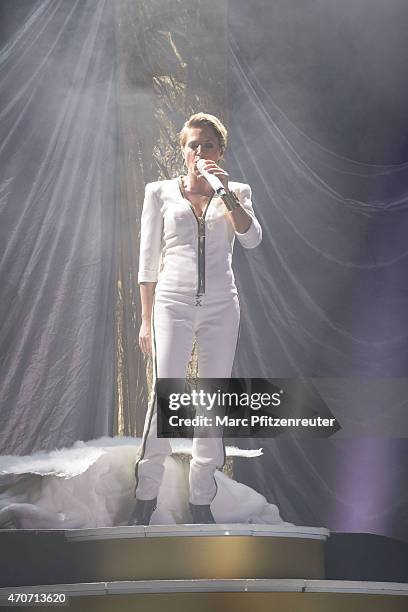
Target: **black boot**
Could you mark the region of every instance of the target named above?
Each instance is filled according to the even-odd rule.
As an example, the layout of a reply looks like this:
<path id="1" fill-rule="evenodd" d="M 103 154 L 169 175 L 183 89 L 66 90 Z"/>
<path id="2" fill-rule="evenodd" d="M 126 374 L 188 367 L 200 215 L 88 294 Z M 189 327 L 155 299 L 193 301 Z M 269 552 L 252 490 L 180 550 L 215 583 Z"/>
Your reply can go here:
<path id="1" fill-rule="evenodd" d="M 137 525 L 149 525 L 151 517 L 153 513 L 157 506 L 157 498 L 150 500 L 142 500 L 136 499 L 136 503 L 133 511 L 128 521 L 128 526 Z"/>
<path id="2" fill-rule="evenodd" d="M 198 505 L 189 503 L 192 516 L 193 523 L 198 524 L 215 524 L 216 522 L 210 508 L 210 505 Z"/>

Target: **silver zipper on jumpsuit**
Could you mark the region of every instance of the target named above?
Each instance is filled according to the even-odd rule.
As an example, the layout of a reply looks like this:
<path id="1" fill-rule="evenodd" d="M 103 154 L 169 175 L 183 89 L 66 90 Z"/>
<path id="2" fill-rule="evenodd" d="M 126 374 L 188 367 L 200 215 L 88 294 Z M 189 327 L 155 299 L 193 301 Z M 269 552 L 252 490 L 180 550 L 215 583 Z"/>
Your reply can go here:
<path id="1" fill-rule="evenodd" d="M 205 292 L 205 245 L 206 237 L 205 216 L 214 194 L 214 192 L 210 197 L 205 207 L 201 216 L 198 216 L 191 202 L 186 197 L 184 187 L 182 181 L 182 177 L 180 177 L 179 182 L 180 190 L 184 199 L 186 200 L 197 221 L 198 233 L 197 258 L 197 276 L 198 274 L 197 283 L 196 306 L 202 306 L 201 299 Z"/>

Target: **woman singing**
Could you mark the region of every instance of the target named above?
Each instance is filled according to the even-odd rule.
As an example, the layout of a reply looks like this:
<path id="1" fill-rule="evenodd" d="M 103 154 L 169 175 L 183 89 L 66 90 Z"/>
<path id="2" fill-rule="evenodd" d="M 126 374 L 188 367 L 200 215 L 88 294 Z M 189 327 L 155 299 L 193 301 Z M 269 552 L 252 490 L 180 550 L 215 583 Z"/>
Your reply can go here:
<path id="1" fill-rule="evenodd" d="M 230 175 L 218 165 L 224 154 L 227 142 L 227 132 L 223 124 L 213 115 L 198 113 L 188 118 L 180 133 L 180 142 L 188 174 L 169 180 L 162 180 L 147 184 L 141 222 L 141 236 L 139 274 L 142 314 L 139 342 L 141 350 L 146 354 L 153 352 L 155 378 L 185 378 L 195 336 L 196 337 L 199 378 L 230 378 L 238 335 L 240 311 L 237 290 L 231 265 L 235 236 L 245 248 L 254 248 L 261 242 L 262 231 L 253 211 L 250 187 L 246 184 L 228 181 Z M 163 475 L 165 458 L 172 452 L 169 439 L 157 437 L 155 392 L 153 392 L 145 422 L 141 455 L 136 465 L 136 505 L 128 523 L 132 525 L 147 525 L 156 506 L 157 496 Z M 194 438 L 189 478 L 191 512 L 194 523 L 215 523 L 209 506 L 216 495 L 215 470 L 224 464 L 224 447 L 222 438 Z M 200 171 L 216 175 L 226 190 L 220 198 L 197 168 L 198 160 L 206 161 Z"/>

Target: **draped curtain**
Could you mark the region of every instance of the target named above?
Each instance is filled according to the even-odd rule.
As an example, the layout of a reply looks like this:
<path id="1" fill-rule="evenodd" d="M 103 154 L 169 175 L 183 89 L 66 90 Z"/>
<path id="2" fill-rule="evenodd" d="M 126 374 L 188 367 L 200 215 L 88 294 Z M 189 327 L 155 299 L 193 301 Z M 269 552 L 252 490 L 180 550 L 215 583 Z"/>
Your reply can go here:
<path id="1" fill-rule="evenodd" d="M 408 389 L 408 291 L 407 287 L 408 167 L 406 148 L 406 107 L 408 92 L 405 77 L 408 55 L 405 40 L 408 12 L 402 2 L 380 3 L 363 0 L 342 4 L 327 0 L 316 3 L 300 3 L 296 0 L 256 0 L 250 5 L 242 0 L 229 7 L 229 77 L 230 141 L 229 167 L 232 173 L 253 186 L 255 208 L 265 231 L 262 245 L 253 252 L 235 251 L 235 268 L 243 314 L 235 371 L 240 376 L 306 378 L 315 386 L 343 428 L 330 440 L 310 440 L 288 437 L 243 442 L 263 447 L 264 455 L 251 462 L 238 461 L 233 475 L 256 487 L 278 504 L 286 520 L 346 531 L 368 531 L 408 539 L 408 496 L 406 487 L 408 447 L 407 395 Z"/>
<path id="2" fill-rule="evenodd" d="M 3 42 L 0 57 L 0 243 L 1 333 L 0 337 L 1 377 L 0 448 L 2 453 L 26 454 L 39 449 L 48 450 L 112 432 L 114 416 L 114 338 L 113 334 L 115 297 L 117 204 L 116 197 L 117 130 L 116 113 L 116 68 L 112 22 L 112 2 L 42 0 L 31 4 L 23 19 Z M 13 4 L 2 4 L 2 11 L 13 11 Z"/>
<path id="3" fill-rule="evenodd" d="M 146 182 L 179 174 L 183 169 L 178 134 L 187 116 L 204 108 L 226 120 L 226 2 L 211 6 L 201 0 L 144 1 L 122 0 L 35 0 L 23 4 L 4 1 L 1 8 L 4 17 L 0 60 L 1 174 L 0 182 L 1 222 L 1 378 L 0 452 L 23 454 L 38 450 L 48 450 L 106 434 L 141 435 L 147 403 L 146 363 L 138 348 L 140 308 L 137 278 L 140 216 Z"/>

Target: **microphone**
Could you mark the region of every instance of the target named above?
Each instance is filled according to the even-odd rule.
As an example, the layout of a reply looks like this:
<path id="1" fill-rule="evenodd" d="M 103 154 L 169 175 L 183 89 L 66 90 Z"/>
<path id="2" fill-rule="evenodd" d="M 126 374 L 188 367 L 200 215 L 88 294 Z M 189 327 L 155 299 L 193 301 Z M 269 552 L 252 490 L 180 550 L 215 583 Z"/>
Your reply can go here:
<path id="1" fill-rule="evenodd" d="M 204 170 L 205 160 L 203 159 L 199 159 L 196 164 L 197 167 L 202 176 L 207 180 L 210 185 L 215 191 L 216 195 L 221 196 L 226 194 L 226 190 L 220 180 L 217 176 L 208 172 Z"/>
<path id="2" fill-rule="evenodd" d="M 215 191 L 216 195 L 221 197 L 229 212 L 231 212 L 241 206 L 238 198 L 234 192 L 227 191 L 217 176 L 208 172 L 204 170 L 205 160 L 203 159 L 199 159 L 196 164 L 197 167 L 202 176 L 207 180 L 210 185 Z"/>

